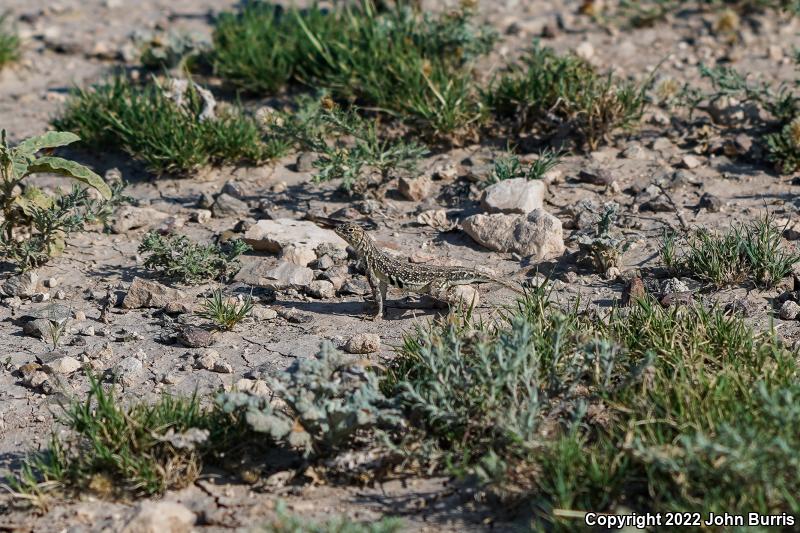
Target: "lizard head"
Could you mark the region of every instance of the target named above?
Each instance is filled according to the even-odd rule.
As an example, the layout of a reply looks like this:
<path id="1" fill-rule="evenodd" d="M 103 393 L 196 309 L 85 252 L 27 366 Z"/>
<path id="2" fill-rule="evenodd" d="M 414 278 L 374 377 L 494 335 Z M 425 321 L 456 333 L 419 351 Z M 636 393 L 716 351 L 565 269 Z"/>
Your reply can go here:
<path id="1" fill-rule="evenodd" d="M 369 238 L 363 228 L 356 224 L 347 222 L 339 225 L 335 229 L 335 233 L 338 235 L 354 248 L 358 250 L 362 248 L 365 241 Z"/>

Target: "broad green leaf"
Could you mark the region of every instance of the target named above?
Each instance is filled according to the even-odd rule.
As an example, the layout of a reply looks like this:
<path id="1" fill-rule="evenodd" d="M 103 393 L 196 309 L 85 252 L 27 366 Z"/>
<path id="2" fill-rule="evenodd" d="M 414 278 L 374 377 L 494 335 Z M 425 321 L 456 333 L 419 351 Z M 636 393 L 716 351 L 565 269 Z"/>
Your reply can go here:
<path id="1" fill-rule="evenodd" d="M 26 216 L 32 216 L 33 208 L 48 209 L 53 205 L 53 199 L 36 187 L 28 187 L 23 195 L 14 199 L 14 204 L 20 207 Z"/>
<path id="2" fill-rule="evenodd" d="M 69 132 L 61 132 L 51 131 L 42 135 L 29 138 L 23 141 L 14 148 L 17 152 L 31 156 L 40 150 L 46 148 L 53 148 L 68 145 L 81 139 L 76 134 Z"/>
<path id="3" fill-rule="evenodd" d="M 49 172 L 71 177 L 94 188 L 107 200 L 111 199 L 112 195 L 112 191 L 101 177 L 86 167 L 76 162 L 57 157 L 42 157 L 33 161 L 28 169 L 29 173 Z"/>
<path id="4" fill-rule="evenodd" d="M 14 152 L 11 157 L 13 175 L 13 179 L 20 180 L 26 175 L 30 163 L 33 158 L 32 157 L 19 152 Z"/>

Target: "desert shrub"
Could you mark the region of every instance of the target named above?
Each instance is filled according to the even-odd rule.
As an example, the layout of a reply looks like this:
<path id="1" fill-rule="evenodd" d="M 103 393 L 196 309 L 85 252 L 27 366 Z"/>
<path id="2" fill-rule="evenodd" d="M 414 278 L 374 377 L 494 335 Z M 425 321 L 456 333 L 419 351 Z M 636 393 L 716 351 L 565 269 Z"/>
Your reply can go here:
<path id="1" fill-rule="evenodd" d="M 796 499 L 798 465 L 795 452 L 800 441 L 789 425 L 800 413 L 796 405 L 798 368 L 795 356 L 770 334 L 755 334 L 740 316 L 727 316 L 720 308 L 664 307 L 648 297 L 604 317 L 580 312 L 578 306 L 564 309 L 549 301 L 547 289 L 539 287 L 530 293 L 498 323 L 489 324 L 453 317 L 410 334 L 384 385 L 387 394 L 399 397 L 420 433 L 409 438 L 426 441 L 424 460 L 477 474 L 502 494 L 535 512 L 534 529 L 571 531 L 582 527 L 574 515 L 553 510 L 587 509 L 612 513 L 622 505 L 637 512 L 694 511 L 701 500 L 705 511 L 780 513 L 800 512 Z"/>
<path id="2" fill-rule="evenodd" d="M 557 128 L 574 133 L 580 142 L 593 149 L 616 129 L 630 127 L 638 121 L 646 105 L 645 92 L 648 84 L 638 85 L 599 73 L 586 61 L 572 54 L 559 55 L 551 49 L 542 47 L 537 44 L 516 64 L 509 66 L 491 85 L 483 94 L 487 106 L 498 119 L 515 121 L 517 130 L 533 130 L 543 135 L 551 133 Z"/>
<path id="3" fill-rule="evenodd" d="M 226 297 L 221 290 L 216 290 L 203 302 L 203 308 L 197 315 L 212 321 L 219 329 L 230 331 L 234 329 L 236 325 L 246 318 L 252 310 L 254 306 L 251 295 L 246 296 L 241 302 L 238 298 L 230 297 Z"/>
<path id="4" fill-rule="evenodd" d="M 766 288 L 773 286 L 791 271 L 793 264 L 800 260 L 800 253 L 786 248 L 782 238 L 782 228 L 777 226 L 771 216 L 767 214 L 762 218 L 746 223 L 734 225 L 730 231 L 720 234 L 701 229 L 695 231 L 688 236 L 682 249 L 678 247 L 674 236 L 666 235 L 661 246 L 661 257 L 665 264 L 677 272 L 708 282 L 717 288 L 748 281 L 759 287 Z"/>
<path id="5" fill-rule="evenodd" d="M 472 14 L 467 8 L 437 16 L 422 14 L 406 6 L 380 11 L 368 0 L 327 11 L 316 8 L 284 10 L 273 5 L 258 3 L 246 6 L 240 13 L 221 16 L 215 32 L 213 62 L 218 73 L 235 85 L 252 91 L 273 93 L 290 80 L 317 88 L 328 88 L 336 98 L 357 101 L 366 106 L 387 112 L 423 129 L 437 134 L 454 135 L 465 129 L 481 117 L 481 107 L 476 97 L 470 65 L 473 59 L 489 51 L 495 36 L 485 28 L 478 28 L 471 22 Z"/>
<path id="6" fill-rule="evenodd" d="M 7 14 L 0 14 L 0 68 L 7 64 L 12 62 L 19 58 L 19 54 L 20 42 L 19 38 L 16 34 L 9 26 L 7 22 Z"/>
<path id="7" fill-rule="evenodd" d="M 11 483 L 15 490 L 30 497 L 41 498 L 54 490 L 75 493 L 89 491 L 101 496 L 152 495 L 187 486 L 197 478 L 205 456 L 230 450 L 241 443 L 248 430 L 240 422 L 218 409 L 201 407 L 198 397 L 178 398 L 165 395 L 152 404 L 138 403 L 126 407 L 112 389 L 107 391 L 96 377 L 90 375 L 90 391 L 84 400 L 75 399 L 65 405 L 61 420 L 67 431 L 52 433 L 48 451 L 28 457 L 21 472 Z"/>
<path id="8" fill-rule="evenodd" d="M 356 109 L 343 110 L 328 97 L 324 96 L 318 100 L 305 99 L 297 112 L 275 114 L 268 119 L 268 126 L 275 135 L 293 143 L 299 149 L 314 152 L 317 156 L 313 164 L 317 171 L 313 179 L 318 182 L 340 179 L 342 188 L 349 192 L 364 192 L 373 172 L 381 183 L 394 171 L 401 170 L 411 171 L 415 169 L 419 161 L 428 151 L 426 147 L 416 142 L 402 139 L 391 139 L 381 134 L 376 120 L 361 116 Z"/>
<path id="9" fill-rule="evenodd" d="M 244 414 L 244 418 L 256 432 L 267 433 L 272 440 L 303 450 L 306 455 L 325 455 L 355 446 L 359 436 L 368 432 L 401 424 L 400 414 L 378 388 L 378 377 L 372 372 L 353 363 L 328 343 L 324 343 L 316 357 L 298 360 L 288 370 L 269 382 L 275 395 L 285 403 L 285 407 L 277 407 L 267 399 L 244 393 L 223 394 L 219 400 L 224 412 Z"/>
<path id="10" fill-rule="evenodd" d="M 152 270 L 159 276 L 189 284 L 196 284 L 214 280 L 227 281 L 238 272 L 240 264 L 237 258 L 251 248 L 241 240 L 235 240 L 225 245 L 195 243 L 182 234 L 166 238 L 155 232 L 149 232 L 143 238 L 138 250 L 139 254 L 147 254 L 144 263 L 145 268 Z"/>
<path id="11" fill-rule="evenodd" d="M 213 107 L 211 94 L 191 82 L 186 83 L 179 80 L 170 80 L 167 87 L 154 81 L 140 85 L 126 78 L 116 77 L 110 81 L 89 89 L 79 89 L 72 94 L 62 115 L 53 124 L 78 132 L 86 143 L 99 147 L 115 147 L 144 162 L 151 172 L 184 174 L 208 164 L 258 163 L 274 158 L 287 148 L 280 140 L 265 137 L 254 119 L 236 107 L 226 106 Z"/>
<path id="12" fill-rule="evenodd" d="M 3 217 L 0 226 L 0 248 L 4 258 L 15 263 L 19 269 L 25 270 L 41 265 L 64 249 L 66 239 L 71 232 L 82 230 L 86 222 L 92 222 L 103 217 L 107 202 L 116 202 L 115 193 L 120 194 L 122 189 L 109 187 L 100 176 L 81 164 L 58 157 L 37 155 L 40 151 L 65 146 L 80 139 L 75 134 L 66 132 L 50 132 L 23 141 L 13 148 L 6 142 L 6 134 L 3 129 L 0 141 L 0 209 Z M 92 199 L 87 189 L 76 186 L 68 193 L 51 196 L 36 187 L 22 183 L 26 177 L 37 173 L 54 173 L 70 178 L 89 186 L 101 197 L 102 201 Z"/>

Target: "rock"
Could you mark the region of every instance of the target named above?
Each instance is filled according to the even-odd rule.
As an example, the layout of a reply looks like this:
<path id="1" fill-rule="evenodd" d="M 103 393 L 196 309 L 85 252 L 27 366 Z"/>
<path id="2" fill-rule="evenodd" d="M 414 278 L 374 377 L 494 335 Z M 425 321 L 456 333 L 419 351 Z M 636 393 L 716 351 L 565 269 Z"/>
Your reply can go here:
<path id="1" fill-rule="evenodd" d="M 191 533 L 196 520 L 195 514 L 183 505 L 177 503 L 164 501 L 145 501 L 140 504 L 134 516 L 122 529 L 122 533 Z"/>
<path id="2" fill-rule="evenodd" d="M 593 184 L 596 185 L 607 186 L 614 182 L 614 178 L 612 173 L 605 169 L 600 168 L 596 169 L 583 169 L 578 172 L 577 178 L 580 182 Z"/>
<path id="3" fill-rule="evenodd" d="M 81 368 L 81 363 L 76 359 L 66 355 L 44 365 L 47 369 L 53 373 L 64 375 L 69 375 Z"/>
<path id="4" fill-rule="evenodd" d="M 54 277 L 49 277 L 51 278 L 48 278 L 43 281 L 43 285 L 48 288 L 55 288 L 58 284 L 58 279 Z"/>
<path id="5" fill-rule="evenodd" d="M 459 170 L 457 165 L 450 161 L 439 163 L 432 168 L 431 174 L 434 179 L 449 182 L 455 181 L 459 174 Z"/>
<path id="6" fill-rule="evenodd" d="M 681 159 L 681 164 L 684 168 L 689 169 L 694 169 L 702 165 L 702 160 L 696 156 L 690 154 L 686 154 Z"/>
<path id="7" fill-rule="evenodd" d="M 245 192 L 241 184 L 233 180 L 228 180 L 223 186 L 221 193 L 226 194 L 242 201 L 246 196 Z"/>
<path id="8" fill-rule="evenodd" d="M 335 262 L 333 258 L 329 255 L 325 254 L 316 261 L 316 268 L 320 270 L 327 270 L 335 266 Z"/>
<path id="9" fill-rule="evenodd" d="M 491 213 L 517 213 L 526 215 L 532 211 L 543 207 L 545 184 L 539 180 L 528 180 L 524 178 L 515 178 L 500 181 L 486 188 L 481 196 L 481 207 Z"/>
<path id="10" fill-rule="evenodd" d="M 249 206 L 243 201 L 226 193 L 222 193 L 217 196 L 211 209 L 213 216 L 218 218 L 227 217 L 238 217 L 246 215 L 249 211 Z"/>
<path id="11" fill-rule="evenodd" d="M 0 287 L 0 292 L 3 297 L 11 297 L 30 298 L 35 294 L 38 282 L 38 274 L 34 271 L 29 271 L 24 273 L 10 277 Z"/>
<path id="12" fill-rule="evenodd" d="M 221 359 L 220 355 L 216 350 L 211 349 L 203 351 L 205 352 L 196 358 L 195 368 L 199 368 L 220 373 L 232 373 L 233 371 L 232 366 L 227 362 Z"/>
<path id="13" fill-rule="evenodd" d="M 364 295 L 370 293 L 371 289 L 369 286 L 368 282 L 362 279 L 349 279 L 345 281 L 340 290 L 341 294 Z"/>
<path id="14" fill-rule="evenodd" d="M 118 381 L 127 387 L 133 386 L 141 380 L 143 372 L 143 362 L 136 357 L 130 356 L 122 359 L 113 369 L 113 373 Z"/>
<path id="15" fill-rule="evenodd" d="M 194 307 L 192 304 L 182 301 L 170 301 L 162 308 L 163 312 L 169 315 L 173 315 L 186 314 L 194 312 Z"/>
<path id="16" fill-rule="evenodd" d="M 590 60 L 594 55 L 595 51 L 593 45 L 588 41 L 582 41 L 575 49 L 575 54 L 579 57 L 585 60 Z"/>
<path id="17" fill-rule="evenodd" d="M 319 155 L 313 152 L 302 152 L 298 154 L 295 165 L 296 172 L 311 172 L 315 170 L 314 162 L 319 159 Z"/>
<path id="18" fill-rule="evenodd" d="M 465 308 L 478 307 L 480 300 L 480 293 L 475 287 L 468 285 L 457 285 L 448 289 L 442 293 L 431 294 L 432 297 L 446 303 L 451 306 L 464 306 Z"/>
<path id="19" fill-rule="evenodd" d="M 665 195 L 661 194 L 653 198 L 642 203 L 639 207 L 639 211 L 662 212 L 670 212 L 675 210 Z"/>
<path id="20" fill-rule="evenodd" d="M 642 278 L 638 276 L 632 278 L 623 291 L 622 296 L 622 306 L 628 306 L 632 305 L 637 301 L 645 298 L 647 294 Z"/>
<path id="21" fill-rule="evenodd" d="M 365 354 L 377 352 L 380 348 L 381 342 L 380 336 L 376 334 L 360 333 L 348 339 L 344 346 L 344 351 L 351 354 Z"/>
<path id="22" fill-rule="evenodd" d="M 254 379 L 242 378 L 235 384 L 235 389 L 242 392 L 246 392 L 253 395 L 261 397 L 268 397 L 272 396 L 273 392 L 265 381 L 261 379 Z"/>
<path id="23" fill-rule="evenodd" d="M 666 294 L 658 301 L 663 307 L 667 307 L 685 305 L 691 305 L 693 302 L 693 294 L 690 290 L 685 292 L 674 292 Z"/>
<path id="24" fill-rule="evenodd" d="M 283 248 L 281 255 L 281 259 L 300 266 L 307 266 L 318 258 L 317 257 L 314 248 L 307 245 L 290 245 Z"/>
<path id="25" fill-rule="evenodd" d="M 122 307 L 126 309 L 153 308 L 162 308 L 166 306 L 171 302 L 186 300 L 186 295 L 180 290 L 171 288 L 154 281 L 136 277 L 131 284 L 129 289 L 122 302 Z"/>
<path id="26" fill-rule="evenodd" d="M 426 225 L 443 232 L 449 231 L 455 228 L 457 224 L 447 218 L 447 211 L 444 209 L 433 209 L 424 211 L 417 216 L 417 224 Z"/>
<path id="27" fill-rule="evenodd" d="M 732 126 L 742 122 L 745 118 L 745 111 L 738 99 L 728 95 L 722 95 L 709 102 L 708 110 L 709 114 L 714 122 L 726 126 Z"/>
<path id="28" fill-rule="evenodd" d="M 401 177 L 398 181 L 398 191 L 407 199 L 413 201 L 420 201 L 431 196 L 433 189 L 433 184 L 431 179 L 428 176 L 425 175 L 414 178 Z"/>
<path id="29" fill-rule="evenodd" d="M 723 204 L 722 200 L 717 196 L 710 193 L 704 193 L 701 197 L 698 204 L 699 207 L 704 208 L 709 212 L 713 212 L 714 213 L 722 211 Z"/>
<path id="30" fill-rule="evenodd" d="M 38 318 L 24 323 L 23 327 L 23 331 L 26 335 L 37 338 L 45 338 L 49 336 L 54 326 L 50 320 L 42 318 Z"/>
<path id="31" fill-rule="evenodd" d="M 333 285 L 330 281 L 322 280 L 314 280 L 307 286 L 307 293 L 315 298 L 326 299 L 335 298 L 335 290 Z"/>
<path id="32" fill-rule="evenodd" d="M 187 325 L 180 329 L 176 337 L 181 344 L 189 348 L 201 348 L 210 346 L 215 343 L 216 337 L 214 333 L 206 329 L 197 326 Z"/>
<path id="33" fill-rule="evenodd" d="M 786 300 L 780 308 L 779 313 L 780 318 L 784 320 L 795 320 L 800 314 L 800 305 L 796 302 L 792 300 Z"/>
<path id="34" fill-rule="evenodd" d="M 75 311 L 73 315 L 75 320 L 77 321 L 81 321 L 86 320 L 86 316 L 84 312 L 79 310 Z"/>
<path id="35" fill-rule="evenodd" d="M 263 306 L 255 306 L 250 314 L 257 320 L 261 320 L 266 321 L 275 319 L 278 315 L 277 311 L 271 308 Z"/>
<path id="36" fill-rule="evenodd" d="M 639 160 L 647 158 L 647 153 L 646 149 L 637 143 L 633 143 L 628 146 L 622 151 L 621 155 L 623 158 L 630 159 Z"/>
<path id="37" fill-rule="evenodd" d="M 261 287 L 270 288 L 276 290 L 283 290 L 291 287 L 298 288 L 302 288 L 308 286 L 314 279 L 313 271 L 310 268 L 283 261 L 275 267 L 263 273 L 263 276 L 256 280 L 253 284 Z"/>
<path id="38" fill-rule="evenodd" d="M 115 234 L 123 234 L 135 229 L 141 229 L 145 230 L 150 229 L 159 225 L 171 215 L 165 213 L 149 207 L 141 207 L 126 205 L 118 208 L 112 220 L 111 229 Z"/>
<path id="39" fill-rule="evenodd" d="M 202 224 L 209 222 L 212 217 L 212 212 L 207 209 L 197 209 L 191 213 L 190 217 L 190 221 Z"/>
<path id="40" fill-rule="evenodd" d="M 661 283 L 661 294 L 679 293 L 688 292 L 691 290 L 686 283 L 677 278 L 670 278 Z"/>
<path id="41" fill-rule="evenodd" d="M 763 306 L 747 297 L 742 297 L 729 302 L 725 307 L 725 312 L 733 314 L 739 314 L 745 317 L 751 317 L 756 315 Z"/>
<path id="42" fill-rule="evenodd" d="M 297 323 L 299 324 L 312 322 L 314 318 L 311 314 L 300 311 L 294 308 L 282 308 L 278 310 L 278 314 L 286 320 L 292 323 Z"/>
<path id="43" fill-rule="evenodd" d="M 342 250 L 346 249 L 347 243 L 331 230 L 321 228 L 312 222 L 282 218 L 274 220 L 260 220 L 244 234 L 244 240 L 256 251 L 265 251 L 273 253 L 278 253 L 285 247 L 290 245 L 307 247 L 313 250 L 317 249 L 321 244 L 327 243 Z"/>
<path id="44" fill-rule="evenodd" d="M 503 252 L 513 252 L 526 257 L 532 257 L 534 261 L 540 261 L 557 257 L 564 253 L 565 248 L 561 223 L 559 219 L 551 215 L 542 209 L 537 209 L 525 216 L 521 215 L 495 214 L 486 215 L 480 214 L 467 217 L 463 222 L 464 231 L 478 243 L 492 250 Z"/>

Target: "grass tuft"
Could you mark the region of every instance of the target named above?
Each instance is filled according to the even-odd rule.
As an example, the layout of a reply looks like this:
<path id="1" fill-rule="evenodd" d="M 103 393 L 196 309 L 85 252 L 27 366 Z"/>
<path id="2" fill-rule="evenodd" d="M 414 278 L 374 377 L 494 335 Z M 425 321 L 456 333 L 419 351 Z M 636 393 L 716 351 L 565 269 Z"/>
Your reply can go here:
<path id="1" fill-rule="evenodd" d="M 250 314 L 254 306 L 251 296 L 247 296 L 241 301 L 236 298 L 225 296 L 221 290 L 215 290 L 210 297 L 205 300 L 203 310 L 197 314 L 213 322 L 221 329 L 230 331 Z"/>
<path id="2" fill-rule="evenodd" d="M 13 30 L 9 26 L 7 22 L 8 14 L 0 14 L 0 68 L 7 64 L 17 60 L 19 57 L 20 42 L 19 38 Z"/>
<path id="3" fill-rule="evenodd" d="M 774 285 L 790 272 L 794 264 L 800 260 L 800 253 L 785 248 L 782 237 L 782 228 L 778 227 L 770 215 L 766 214 L 763 218 L 744 224 L 735 225 L 729 232 L 720 235 L 706 230 L 698 230 L 691 234 L 685 243 L 683 250 L 679 250 L 675 235 L 664 235 L 661 246 L 661 257 L 665 265 L 679 272 L 709 283 L 718 288 L 748 281 L 761 288 L 768 288 Z"/>
<path id="4" fill-rule="evenodd" d="M 640 118 L 646 105 L 645 92 L 647 84 L 639 85 L 599 73 L 586 61 L 572 54 L 560 55 L 550 48 L 543 48 L 537 44 L 522 59 L 520 63 L 511 66 L 495 80 L 484 94 L 485 103 L 498 119 L 514 119 L 517 129 L 533 130 L 542 135 L 550 134 L 557 129 L 574 133 L 582 143 L 593 149 L 616 129 L 632 127 Z"/>
<path id="5" fill-rule="evenodd" d="M 263 532 L 268 533 L 395 533 L 403 529 L 403 520 L 396 518 L 386 518 L 370 523 L 355 521 L 345 516 L 338 516 L 323 522 L 316 522 L 298 515 L 292 515 L 287 512 L 285 503 L 279 501 L 276 511 L 277 517 L 263 527 Z"/>
<path id="6" fill-rule="evenodd" d="M 58 126 L 77 132 L 84 142 L 101 147 L 117 147 L 145 163 L 149 171 L 156 173 L 186 174 L 208 164 L 262 163 L 283 153 L 286 147 L 282 141 L 264 137 L 255 120 L 236 107 L 218 106 L 214 114 L 209 114 L 204 97 L 204 90 L 189 82 L 185 92 L 172 98 L 167 93 L 167 88 L 154 81 L 140 85 L 126 78 L 116 77 L 110 81 L 90 89 L 80 89 L 72 94 L 61 117 L 54 122 Z"/>

